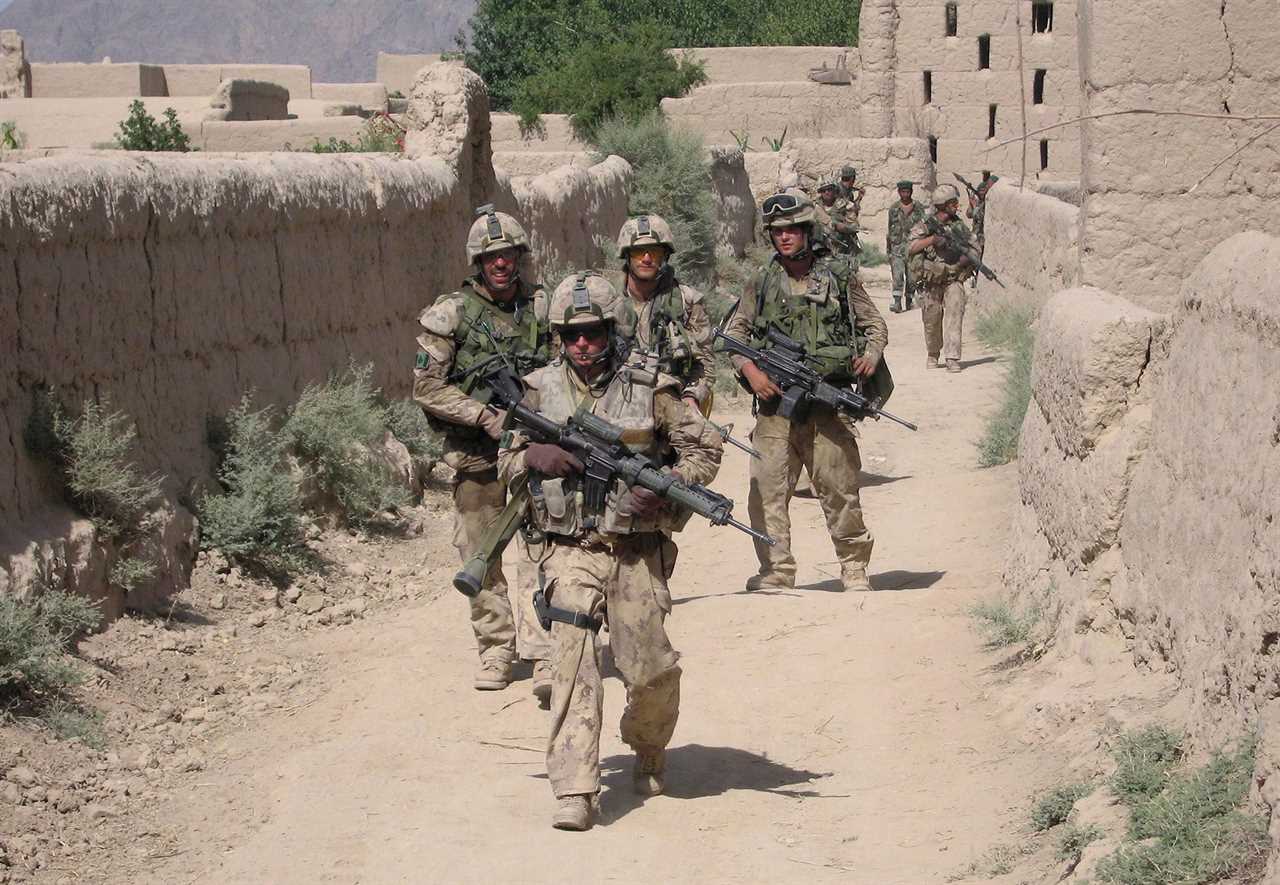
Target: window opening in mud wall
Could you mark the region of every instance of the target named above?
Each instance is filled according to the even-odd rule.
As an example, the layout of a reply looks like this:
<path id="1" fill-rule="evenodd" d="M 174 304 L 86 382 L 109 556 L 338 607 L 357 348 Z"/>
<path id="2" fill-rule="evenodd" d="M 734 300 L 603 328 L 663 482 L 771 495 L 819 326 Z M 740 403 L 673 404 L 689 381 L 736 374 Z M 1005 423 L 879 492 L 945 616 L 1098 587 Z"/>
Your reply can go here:
<path id="1" fill-rule="evenodd" d="M 1038 69 L 1034 71 L 1033 88 L 1033 104 L 1039 105 L 1044 103 L 1045 82 L 1047 73 L 1046 69 Z"/>
<path id="2" fill-rule="evenodd" d="M 996 137 L 996 130 L 998 106 L 995 104 L 990 104 L 988 110 L 989 110 L 988 131 L 988 138 L 992 139 Z"/>
<path id="3" fill-rule="evenodd" d="M 923 71 L 923 100 L 926 105 L 932 103 L 933 85 L 931 71 Z"/>
<path id="4" fill-rule="evenodd" d="M 945 32 L 946 36 L 951 37 L 957 36 L 958 30 L 958 10 L 956 2 L 947 2 L 945 9 Z"/>
<path id="5" fill-rule="evenodd" d="M 1049 163 L 1049 142 L 1046 138 L 1039 141 L 1040 167 L 1041 171 L 1047 170 Z"/>
<path id="6" fill-rule="evenodd" d="M 929 154 L 930 152 L 931 161 L 936 164 L 938 161 L 938 141 L 937 137 L 932 135 L 928 137 Z"/>
<path id="7" fill-rule="evenodd" d="M 1053 31 L 1053 2 L 1033 2 L 1032 9 L 1032 33 L 1048 33 Z"/>
<path id="8" fill-rule="evenodd" d="M 983 34 L 978 36 L 978 66 L 980 70 L 990 69 L 990 43 L 991 39 L 989 34 Z"/>

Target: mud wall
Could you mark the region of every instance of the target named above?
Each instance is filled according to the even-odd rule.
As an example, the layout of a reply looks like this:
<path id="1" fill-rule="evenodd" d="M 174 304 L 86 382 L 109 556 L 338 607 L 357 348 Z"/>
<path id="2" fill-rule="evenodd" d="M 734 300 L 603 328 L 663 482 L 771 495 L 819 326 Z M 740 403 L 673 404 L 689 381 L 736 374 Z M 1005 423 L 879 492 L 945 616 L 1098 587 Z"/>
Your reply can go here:
<path id="1" fill-rule="evenodd" d="M 784 81 L 806 81 L 809 70 L 823 67 L 835 68 L 840 55 L 845 55 L 845 65 L 856 78 L 860 61 L 859 50 L 828 46 L 757 46 L 753 47 L 705 47 L 670 50 L 674 54 L 688 54 L 702 62 L 707 75 L 707 84 L 779 82 Z"/>
<path id="2" fill-rule="evenodd" d="M 747 138 L 750 150 L 768 150 L 766 139 L 779 139 L 786 132 L 784 142 L 799 138 L 853 138 L 858 136 L 860 94 L 857 83 L 849 85 L 823 85 L 802 78 L 796 81 L 713 84 L 697 88 L 683 98 L 670 98 L 662 100 L 662 111 L 674 124 L 700 133 L 708 144 L 735 145 L 735 133 Z"/>
<path id="3" fill-rule="evenodd" d="M 409 116 L 416 159 L 298 154 L 174 156 L 108 153 L 5 159 L 0 187 L 0 396 L 0 590 L 21 591 L 30 576 L 33 546 L 55 550 L 62 566 L 54 581 L 91 592 L 103 569 L 90 532 L 63 507 L 41 464 L 24 449 L 23 432 L 37 387 L 50 386 L 71 406 L 92 398 L 130 414 L 138 423 L 140 467 L 169 476 L 169 511 L 188 523 L 187 538 L 171 538 L 170 553 L 189 540 L 189 520 L 178 503 L 213 467 L 205 439 L 205 423 L 254 389 L 261 403 L 287 404 L 305 386 L 354 361 L 375 363 L 378 381 L 390 395 L 407 394 L 417 314 L 436 294 L 453 289 L 467 270 L 463 246 L 476 204 L 496 197 L 532 224 L 537 259 L 582 262 L 595 246 L 588 233 L 597 227 L 616 230 L 624 220 L 629 166 L 615 157 L 596 167 L 534 177 L 518 188 L 495 178 L 489 155 L 487 101 L 478 79 L 454 65 L 420 76 Z"/>
<path id="4" fill-rule="evenodd" d="M 1057 292 L 1077 286 L 1080 280 L 1080 255 L 1081 224 L 1079 207 L 1047 195 L 1028 190 L 1001 181 L 990 192 L 986 220 L 986 242 L 984 261 L 995 269 L 1013 297 L 1027 301 L 1037 308 Z"/>

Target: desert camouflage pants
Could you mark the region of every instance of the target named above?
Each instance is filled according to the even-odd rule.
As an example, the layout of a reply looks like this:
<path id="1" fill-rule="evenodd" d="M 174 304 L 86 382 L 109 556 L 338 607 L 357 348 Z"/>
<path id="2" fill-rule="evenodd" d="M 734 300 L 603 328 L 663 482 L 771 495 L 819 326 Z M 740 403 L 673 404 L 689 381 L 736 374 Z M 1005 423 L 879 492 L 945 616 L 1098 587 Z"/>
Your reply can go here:
<path id="1" fill-rule="evenodd" d="M 967 291 L 963 281 L 953 281 L 942 286 L 931 286 L 925 290 L 922 312 L 927 356 L 961 360 L 964 315 L 967 299 Z"/>
<path id="2" fill-rule="evenodd" d="M 596 615 L 605 614 L 612 657 L 628 693 L 620 727 L 622 740 L 636 750 L 665 748 L 672 736 L 678 715 L 681 670 L 663 624 L 672 607 L 664 573 L 675 548 L 658 533 L 627 536 L 611 543 L 553 544 L 543 564 L 551 606 Z M 551 705 L 552 722 L 547 755 L 548 776 L 556 797 L 597 793 L 600 787 L 599 750 L 603 711 L 600 635 L 588 629 L 553 621 L 551 635 L 554 672 Z"/>
<path id="3" fill-rule="evenodd" d="M 802 466 L 806 469 L 823 510 L 839 563 L 867 567 L 875 540 L 863 522 L 858 485 L 860 454 L 851 421 L 825 408 L 815 407 L 806 421 L 794 422 L 777 415 L 760 414 L 750 439 L 762 456 L 751 460 L 748 511 L 751 525 L 771 536 L 777 542 L 772 547 L 759 541 L 754 542 L 761 572 L 795 578 L 796 562 L 791 550 L 791 526 L 789 507 Z"/>

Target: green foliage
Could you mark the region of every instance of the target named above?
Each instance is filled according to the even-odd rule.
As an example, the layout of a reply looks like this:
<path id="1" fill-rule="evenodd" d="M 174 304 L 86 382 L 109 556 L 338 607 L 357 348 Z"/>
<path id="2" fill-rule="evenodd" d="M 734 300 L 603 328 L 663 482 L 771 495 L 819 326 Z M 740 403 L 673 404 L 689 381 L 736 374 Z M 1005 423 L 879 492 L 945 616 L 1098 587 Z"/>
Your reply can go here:
<path id="1" fill-rule="evenodd" d="M 513 103 L 523 131 L 533 127 L 542 113 L 567 113 L 578 140 L 591 142 L 603 121 L 614 118 L 634 123 L 658 108 L 663 98 L 682 96 L 706 79 L 702 65 L 683 56 L 677 57 L 663 51 L 669 43 L 661 29 L 648 22 L 632 24 L 602 40 L 581 45 L 565 57 L 563 64 L 552 66 L 523 80 L 516 92 Z"/>
<path id="2" fill-rule="evenodd" d="M 628 208 L 631 214 L 652 213 L 660 215 L 670 223 L 677 249 L 673 262 L 680 278 L 693 286 L 708 287 L 716 269 L 714 199 L 710 174 L 700 135 L 686 131 L 674 129 L 656 112 L 638 121 L 610 120 L 600 125 L 595 132 L 595 148 L 600 155 L 619 155 L 634 167 Z"/>
<path id="3" fill-rule="evenodd" d="M 394 400 L 386 405 L 384 420 L 385 426 L 408 450 L 410 454 L 416 458 L 439 460 L 443 453 L 443 438 L 431 428 L 420 406 L 411 400 Z"/>
<path id="4" fill-rule="evenodd" d="M 812 0 L 805 4 L 777 4 L 761 0 L 504 0 L 479 0 L 469 24 L 469 41 L 460 37 L 459 43 L 468 66 L 485 78 L 495 110 L 513 110 L 527 80 L 557 69 L 570 68 L 576 54 L 593 52 L 648 29 L 658 34 L 656 48 L 764 45 L 805 45 L 856 46 L 860 0 Z M 606 50 L 600 54 L 623 58 L 619 50 Z M 650 71 L 648 63 L 636 70 Z"/>
<path id="5" fill-rule="evenodd" d="M 993 602 L 982 602 L 972 607 L 969 614 L 977 620 L 980 630 L 985 634 L 988 648 L 1002 648 L 1029 642 L 1034 628 L 1040 622 L 1042 613 L 1037 609 L 1032 609 L 1020 614 L 1005 600 Z"/>
<path id="6" fill-rule="evenodd" d="M 102 616 L 96 605 L 85 598 L 54 589 L 47 591 L 34 599 L 21 599 L 10 594 L 0 594 L 0 705 L 11 707 L 24 703 L 38 703 L 60 694 L 81 681 L 81 674 L 69 661 L 67 652 L 75 636 L 96 627 Z"/>
<path id="7" fill-rule="evenodd" d="M 779 136 L 775 138 L 766 136 L 762 137 L 761 141 L 773 152 L 780 152 L 785 144 L 788 127 L 785 126 Z"/>
<path id="8" fill-rule="evenodd" d="M 190 140 L 178 121 L 176 112 L 171 106 L 163 112 L 163 121 L 158 121 L 149 113 L 141 100 L 135 100 L 131 103 L 128 117 L 119 124 L 119 132 L 116 138 L 119 148 L 132 151 L 190 152 Z"/>
<path id="9" fill-rule="evenodd" d="M 361 130 L 355 143 L 330 137 L 327 142 L 317 142 L 310 148 L 311 152 L 319 154 L 346 153 L 399 153 L 404 151 L 405 131 L 401 126 L 385 115 L 379 115 L 370 119 Z"/>
<path id="10" fill-rule="evenodd" d="M 1255 743 L 1250 739 L 1234 752 L 1217 752 L 1205 766 L 1181 775 L 1165 778 L 1156 793 L 1135 796 L 1129 842 L 1098 864 L 1098 879 L 1123 885 L 1161 885 L 1172 882 L 1198 885 L 1230 878 L 1249 880 L 1261 872 L 1269 845 L 1266 819 L 1240 809 L 1248 796 L 1255 763 Z M 1158 729 L 1148 741 L 1162 765 L 1178 752 L 1163 729 Z"/>
<path id="11" fill-rule="evenodd" d="M 869 267 L 882 266 L 888 262 L 888 256 L 879 246 L 867 243 L 862 243 L 860 252 L 857 257 L 859 267 Z"/>
<path id="12" fill-rule="evenodd" d="M 104 749 L 106 742 L 103 714 L 95 710 L 88 709 L 64 697 L 55 697 L 38 709 L 39 719 L 49 731 L 62 740 L 77 740 L 84 745 L 94 749 Z"/>
<path id="13" fill-rule="evenodd" d="M 745 153 L 750 150 L 751 140 L 751 136 L 750 131 L 745 129 L 741 131 L 730 130 L 730 134 L 734 139 L 739 150 Z"/>
<path id="14" fill-rule="evenodd" d="M 407 493 L 383 468 L 369 458 L 368 449 L 379 443 L 386 429 L 386 411 L 378 402 L 380 393 L 371 383 L 373 365 L 351 366 L 343 375 L 331 377 L 325 384 L 308 386 L 292 409 L 283 430 L 292 448 L 306 463 L 319 488 L 336 500 L 349 524 L 366 527 L 377 514 L 407 504 Z"/>
<path id="15" fill-rule="evenodd" d="M 1076 783 L 1057 787 L 1041 798 L 1036 804 L 1031 813 L 1031 822 L 1036 831 L 1044 831 L 1067 821 L 1077 801 L 1090 793 L 1093 789 L 1091 785 L 1086 783 Z"/>
<path id="16" fill-rule="evenodd" d="M 1157 795 L 1166 786 L 1172 770 L 1183 756 L 1183 737 L 1160 725 L 1151 725 L 1143 729 L 1127 732 L 1118 737 L 1111 753 L 1118 767 L 1111 781 L 1112 791 L 1122 800 L 1131 805 L 1136 805 Z"/>
<path id="17" fill-rule="evenodd" d="M 203 497 L 199 503 L 202 548 L 218 550 L 228 557 L 275 572 L 294 573 L 305 566 L 300 496 L 294 479 L 285 465 L 286 438 L 272 427 L 271 408 L 254 409 L 251 395 L 246 395 L 224 420 L 211 428 L 210 439 L 221 458 L 217 476 L 224 492 Z"/>
<path id="18" fill-rule="evenodd" d="M 1103 837 L 1103 833 L 1096 825 L 1082 826 L 1072 823 L 1062 831 L 1057 843 L 1056 856 L 1060 862 L 1067 862 L 1079 858 L 1085 847 Z"/>
<path id="19" fill-rule="evenodd" d="M 110 571 L 109 578 L 111 584 L 123 590 L 127 595 L 155 577 L 157 570 L 156 564 L 148 558 L 131 555 L 123 555 L 116 560 Z"/>
<path id="20" fill-rule="evenodd" d="M 988 417 L 982 438 L 979 443 L 979 464 L 985 467 L 1007 464 L 1016 458 L 1021 428 L 1031 397 L 1031 371 L 1035 342 L 1031 326 L 1032 314 L 1027 307 L 1005 303 L 996 306 L 984 313 L 977 322 L 975 332 L 989 348 L 1007 350 L 1008 358 L 1000 403 L 994 413 Z"/>
<path id="21" fill-rule="evenodd" d="M 14 150 L 22 148 L 24 144 L 24 139 L 15 122 L 11 121 L 0 121 L 0 148 Z"/>

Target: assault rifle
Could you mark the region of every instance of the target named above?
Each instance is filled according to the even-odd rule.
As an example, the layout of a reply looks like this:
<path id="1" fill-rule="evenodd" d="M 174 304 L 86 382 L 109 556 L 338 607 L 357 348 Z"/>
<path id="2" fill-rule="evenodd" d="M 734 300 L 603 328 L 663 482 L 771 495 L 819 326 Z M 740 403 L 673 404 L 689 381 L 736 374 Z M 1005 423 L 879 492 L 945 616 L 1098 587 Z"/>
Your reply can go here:
<path id="1" fill-rule="evenodd" d="M 961 175 L 958 173 L 953 173 L 954 177 L 965 187 L 971 197 L 975 200 L 981 200 L 982 198 L 977 189 Z"/>
<path id="2" fill-rule="evenodd" d="M 721 438 L 724 442 L 734 446 L 745 452 L 755 458 L 759 459 L 761 455 L 759 451 L 752 447 L 735 439 L 732 437 L 733 425 L 729 424 L 724 426 L 718 424 L 708 419 L 704 419 L 707 425 L 715 431 Z"/>
<path id="3" fill-rule="evenodd" d="M 811 403 L 818 403 L 858 417 L 887 418 L 913 431 L 918 430 L 917 425 L 883 410 L 878 400 L 870 399 L 854 389 L 829 384 L 806 363 L 814 361 L 801 344 L 771 325 L 766 336 L 773 346 L 767 349 L 759 349 L 728 335 L 719 327 L 714 332 L 714 339 L 723 342 L 723 350 L 749 359 L 783 391 L 777 413 L 789 420 L 802 420 Z"/>
<path id="4" fill-rule="evenodd" d="M 774 539 L 733 518 L 734 501 L 702 485 L 685 483 L 673 474 L 664 471 L 649 457 L 631 451 L 622 441 L 623 429 L 597 416 L 581 411 L 562 424 L 522 404 L 524 389 L 519 377 L 505 365 L 495 363 L 486 378 L 493 392 L 493 403 L 507 411 L 508 421 L 520 426 L 536 440 L 557 445 L 576 456 L 584 465 L 584 507 L 589 520 L 603 513 L 609 482 L 618 477 L 629 487 L 638 486 L 706 518 L 714 525 L 729 525 L 772 547 Z"/>
<path id="5" fill-rule="evenodd" d="M 940 236 L 942 242 L 937 248 L 940 256 L 950 265 L 964 258 L 986 278 L 1005 288 L 995 271 L 985 264 L 972 240 L 959 234 L 951 227 L 940 222 L 934 214 L 926 215 L 925 222 L 930 235 Z"/>

